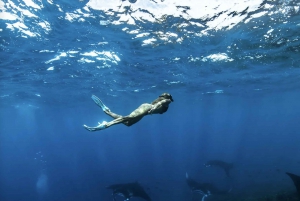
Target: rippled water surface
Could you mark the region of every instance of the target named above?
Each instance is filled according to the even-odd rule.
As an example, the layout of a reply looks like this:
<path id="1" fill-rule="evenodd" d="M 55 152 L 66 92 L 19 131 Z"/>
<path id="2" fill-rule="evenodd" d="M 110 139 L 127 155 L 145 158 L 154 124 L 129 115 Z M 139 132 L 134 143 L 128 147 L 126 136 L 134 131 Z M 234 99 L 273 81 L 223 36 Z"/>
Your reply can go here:
<path id="1" fill-rule="evenodd" d="M 207 93 L 216 91 L 233 94 L 264 92 L 297 88 L 299 84 L 299 6 L 299 1 L 200 1 L 189 1 L 185 3 L 178 1 L 101 1 L 97 0 L 68 2 L 38 1 L 25 0 L 27 1 L 5 1 L 1 3 L 1 87 L 1 98 L 6 103 L 18 95 L 26 99 L 36 99 L 51 96 L 51 101 L 63 101 L 68 95 L 77 99 L 96 91 L 112 96 L 122 96 L 133 92 L 150 93 L 160 89 L 192 93 L 198 92 Z"/>

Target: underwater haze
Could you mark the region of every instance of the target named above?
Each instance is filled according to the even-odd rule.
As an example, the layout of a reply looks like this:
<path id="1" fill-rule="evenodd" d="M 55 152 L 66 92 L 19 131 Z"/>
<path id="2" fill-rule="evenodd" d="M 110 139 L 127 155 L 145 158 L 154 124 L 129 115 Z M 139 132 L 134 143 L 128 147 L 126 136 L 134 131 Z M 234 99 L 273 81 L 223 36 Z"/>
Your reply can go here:
<path id="1" fill-rule="evenodd" d="M 153 201 L 244 201 L 262 201 L 297 200 L 296 187 L 286 171 L 300 176 L 300 52 L 300 0 L 191 0 L 187 1 L 171 0 L 57 0 L 1 0 L 0 5 L 0 195 L 0 201 L 88 201 L 125 200 L 120 194 L 113 195 L 109 185 L 139 182 Z M 143 103 L 150 103 L 164 92 L 170 93 L 174 99 L 166 113 L 149 115 L 130 127 L 120 124 L 95 132 L 88 132 L 82 125 L 95 126 L 100 122 L 112 120 L 91 99 L 92 94 L 98 96 L 111 111 L 126 116 Z M 219 188 L 228 191 L 223 195 L 218 195 L 192 192 L 186 181 L 186 173 L 199 183 L 212 183 Z M 205 167 L 205 163 L 211 160 L 220 160 L 233 164 L 228 177 L 220 167 Z M 131 201 L 144 199 L 132 196 Z"/>

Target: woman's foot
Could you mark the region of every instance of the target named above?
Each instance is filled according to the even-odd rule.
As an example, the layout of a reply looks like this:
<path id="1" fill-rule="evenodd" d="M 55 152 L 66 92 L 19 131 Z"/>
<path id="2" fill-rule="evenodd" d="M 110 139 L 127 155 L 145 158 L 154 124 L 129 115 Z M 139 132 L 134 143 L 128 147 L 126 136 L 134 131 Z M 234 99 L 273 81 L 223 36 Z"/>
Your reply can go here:
<path id="1" fill-rule="evenodd" d="M 104 121 L 101 123 L 98 122 L 99 125 L 96 127 L 90 127 L 86 125 L 83 125 L 83 127 L 89 131 L 91 131 L 104 130 L 106 127 L 106 123 L 108 122 Z"/>

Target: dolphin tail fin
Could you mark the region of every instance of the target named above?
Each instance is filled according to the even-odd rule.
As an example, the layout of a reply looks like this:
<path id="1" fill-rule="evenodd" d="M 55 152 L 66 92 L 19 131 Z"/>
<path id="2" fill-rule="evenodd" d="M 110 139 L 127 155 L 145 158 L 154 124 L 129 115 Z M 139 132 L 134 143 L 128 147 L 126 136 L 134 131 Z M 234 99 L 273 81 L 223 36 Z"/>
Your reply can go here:
<path id="1" fill-rule="evenodd" d="M 292 180 L 296 188 L 299 195 L 300 195 L 300 176 L 287 172 L 286 173 Z"/>

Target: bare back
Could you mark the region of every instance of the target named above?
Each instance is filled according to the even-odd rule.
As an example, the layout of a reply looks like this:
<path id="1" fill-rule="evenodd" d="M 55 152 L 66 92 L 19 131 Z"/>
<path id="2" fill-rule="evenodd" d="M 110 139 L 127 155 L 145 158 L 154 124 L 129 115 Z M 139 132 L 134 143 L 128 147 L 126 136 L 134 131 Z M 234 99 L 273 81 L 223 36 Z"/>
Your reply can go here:
<path id="1" fill-rule="evenodd" d="M 138 107 L 138 108 L 128 115 L 128 117 L 137 117 L 141 116 L 142 117 L 148 114 L 148 113 L 152 108 L 152 104 L 146 103 L 143 104 Z"/>

